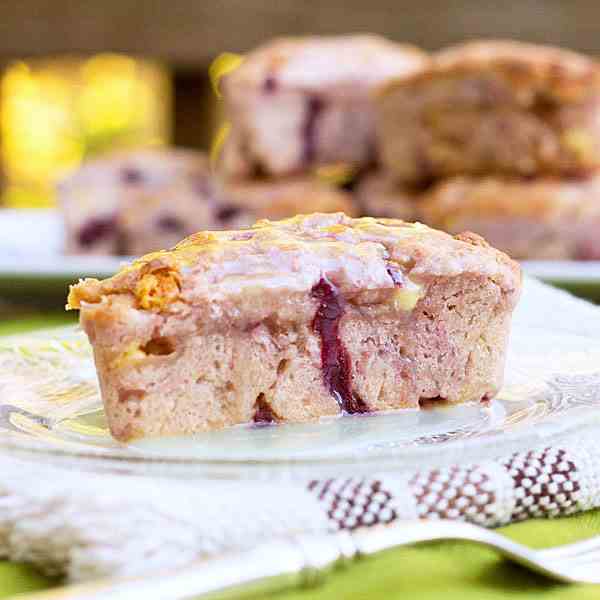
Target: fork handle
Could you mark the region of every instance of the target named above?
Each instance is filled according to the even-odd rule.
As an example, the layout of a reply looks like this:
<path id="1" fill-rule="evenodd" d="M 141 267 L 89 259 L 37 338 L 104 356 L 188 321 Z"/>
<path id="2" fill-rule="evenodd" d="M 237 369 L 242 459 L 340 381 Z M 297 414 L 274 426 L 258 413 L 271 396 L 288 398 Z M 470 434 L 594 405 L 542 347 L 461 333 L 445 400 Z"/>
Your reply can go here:
<path id="1" fill-rule="evenodd" d="M 390 525 L 359 529 L 352 533 L 340 532 L 335 534 L 305 535 L 285 540 L 266 543 L 251 550 L 211 560 L 200 561 L 166 573 L 155 573 L 129 579 L 108 579 L 26 596 L 28 600 L 130 600 L 137 597 L 146 600 L 185 600 L 195 598 L 238 598 L 246 593 L 263 594 L 297 586 L 318 583 L 335 567 L 351 561 L 358 556 L 375 554 L 385 550 L 418 543 L 437 540 L 466 539 L 477 543 L 490 544 L 490 534 L 485 529 L 464 523 L 445 521 L 416 520 L 412 521 L 398 521 Z M 523 564 L 531 564 L 516 552 L 516 545 L 509 540 L 495 540 L 492 545 L 506 556 Z"/>
<path id="2" fill-rule="evenodd" d="M 333 535 L 308 535 L 282 541 L 276 541 L 263 544 L 252 550 L 228 555 L 220 558 L 195 562 L 179 569 L 132 578 L 100 580 L 27 595 L 26 600 L 130 600 L 137 597 L 146 600 L 185 600 L 195 598 L 223 599 L 253 594 L 261 597 L 265 594 L 303 585 L 315 584 L 322 580 L 333 567 L 354 557 L 357 553 L 350 534 L 343 532 Z"/>

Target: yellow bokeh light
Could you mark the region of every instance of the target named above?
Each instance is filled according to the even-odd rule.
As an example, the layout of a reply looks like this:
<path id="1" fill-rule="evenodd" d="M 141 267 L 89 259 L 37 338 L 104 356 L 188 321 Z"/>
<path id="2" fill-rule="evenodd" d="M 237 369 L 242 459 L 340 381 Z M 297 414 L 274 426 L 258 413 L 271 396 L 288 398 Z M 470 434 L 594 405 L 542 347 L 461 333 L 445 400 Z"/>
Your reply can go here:
<path id="1" fill-rule="evenodd" d="M 167 70 L 156 63 L 114 54 L 102 54 L 86 59 L 68 58 L 14 63 L 4 73 L 0 81 L 0 148 L 6 185 L 3 195 L 4 203 L 15 206 L 53 204 L 52 186 L 65 170 L 75 167 L 86 157 L 120 146 L 158 145 L 168 143 L 170 136 L 171 89 Z"/>

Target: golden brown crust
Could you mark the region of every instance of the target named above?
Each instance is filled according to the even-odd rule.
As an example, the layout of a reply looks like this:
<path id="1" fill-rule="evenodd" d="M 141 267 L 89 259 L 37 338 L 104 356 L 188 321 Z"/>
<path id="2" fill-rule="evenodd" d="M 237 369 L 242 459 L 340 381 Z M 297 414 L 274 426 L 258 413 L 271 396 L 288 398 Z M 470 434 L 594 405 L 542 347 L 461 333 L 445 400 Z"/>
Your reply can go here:
<path id="1" fill-rule="evenodd" d="M 69 290 L 66 307 L 67 310 L 76 310 L 80 309 L 83 303 L 96 303 L 100 302 L 103 293 L 106 293 L 101 281 L 95 278 L 88 278 L 84 279 L 80 279 L 78 283 L 69 286 Z"/>
<path id="2" fill-rule="evenodd" d="M 398 87 L 416 85 L 442 77 L 463 77 L 471 75 L 496 75 L 501 77 L 515 89 L 530 92 L 544 93 L 556 101 L 569 102 L 579 101 L 598 92 L 600 88 L 600 69 L 597 61 L 573 51 L 556 47 L 524 43 L 510 40 L 487 40 L 485 41 L 472 41 L 445 49 L 433 55 L 429 68 L 390 83 L 379 91 L 384 94 Z"/>
<path id="3" fill-rule="evenodd" d="M 462 241 L 477 247 L 488 248 L 490 247 L 490 244 L 481 236 L 473 232 L 468 231 L 457 234 L 453 237 L 460 241 Z"/>

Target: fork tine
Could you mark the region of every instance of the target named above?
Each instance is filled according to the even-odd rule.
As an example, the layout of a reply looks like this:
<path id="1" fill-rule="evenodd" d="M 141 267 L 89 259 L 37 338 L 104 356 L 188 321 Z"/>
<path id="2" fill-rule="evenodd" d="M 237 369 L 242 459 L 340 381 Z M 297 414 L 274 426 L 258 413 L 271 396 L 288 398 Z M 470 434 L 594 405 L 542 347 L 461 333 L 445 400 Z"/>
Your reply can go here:
<path id="1" fill-rule="evenodd" d="M 600 583 L 600 569 L 591 568 L 586 564 L 577 565 L 575 560 L 562 559 L 557 553 L 553 556 L 523 546 L 500 534 L 472 524 L 443 520 L 433 521 L 425 520 L 421 521 L 402 521 L 392 526 L 381 526 L 377 528 L 358 530 L 352 533 L 358 555 L 370 555 L 380 551 L 402 546 L 437 540 L 465 540 L 481 544 L 493 548 L 506 558 L 530 570 L 558 581 L 574 583 Z"/>
<path id="2" fill-rule="evenodd" d="M 566 566 L 570 566 L 577 567 L 586 564 L 600 563 L 600 549 L 586 553 L 582 553 L 577 555 L 565 557 L 560 558 L 561 562 Z"/>
<path id="3" fill-rule="evenodd" d="M 547 549 L 539 550 L 539 554 L 545 558 L 552 559 L 575 557 L 595 551 L 600 549 L 600 536 L 596 536 L 585 540 L 570 544 L 555 547 Z"/>

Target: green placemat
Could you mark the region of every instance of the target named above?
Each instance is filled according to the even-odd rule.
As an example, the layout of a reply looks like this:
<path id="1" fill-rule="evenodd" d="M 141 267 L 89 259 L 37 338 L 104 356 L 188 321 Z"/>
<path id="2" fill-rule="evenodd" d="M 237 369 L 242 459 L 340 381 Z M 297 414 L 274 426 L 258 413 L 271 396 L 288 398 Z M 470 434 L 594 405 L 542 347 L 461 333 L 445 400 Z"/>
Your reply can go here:
<path id="1" fill-rule="evenodd" d="M 31 314 L 17 320 L 7 319 L 3 319 L 0 312 L 0 335 L 8 335 L 33 331 L 37 329 L 73 324 L 77 323 L 77 313 L 57 312 L 47 314 Z"/>
<path id="2" fill-rule="evenodd" d="M 600 599 L 600 586 L 577 586 L 556 584 L 530 573 L 499 558 L 495 553 L 468 543 L 449 542 L 402 549 L 360 561 L 345 569 L 332 574 L 322 586 L 271 595 L 272 600 L 407 600 L 430 600 L 442 598 L 446 600 L 505 600 L 509 598 L 516 600 L 579 600 Z M 520 542 L 536 547 L 542 547 L 571 542 L 594 535 L 600 535 L 600 510 L 555 520 L 534 520 L 501 528 L 501 532 Z M 26 567 L 0 562 L 0 598 L 6 598 L 16 593 L 49 588 L 56 584 Z"/>
<path id="3" fill-rule="evenodd" d="M 447 600 L 504 600 L 509 597 L 515 600 L 552 599 L 579 600 L 600 599 L 600 586 L 570 586 L 552 583 L 508 563 L 492 552 L 468 543 L 447 542 L 397 550 L 361 561 L 330 576 L 325 584 L 317 588 L 295 590 L 270 596 L 275 600 L 401 600 L 416 598 L 423 600 L 443 598 Z M 567 543 L 595 535 L 600 535 L 600 510 L 555 520 L 534 520 L 501 528 L 501 532 L 518 541 L 534 547 L 544 547 Z M 14 594 L 55 587 L 56 581 L 46 578 L 27 566 L 0 562 L 0 598 L 8 598 Z M 66 324 L 74 321 L 74 315 L 55 312 L 49 314 L 28 315 L 16 321 L 0 320 L 0 335 L 27 331 L 42 327 Z"/>
<path id="4" fill-rule="evenodd" d="M 274 596 L 279 600 L 338 600 L 406 600 L 410 599 L 427 600 L 439 599 L 450 600 L 506 600 L 563 599 L 567 600 L 600 599 L 600 586 L 570 586 L 549 582 L 501 559 L 495 553 L 468 543 L 446 542 L 394 551 L 352 566 L 345 572 L 336 573 L 323 587 L 315 590 L 301 590 Z M 600 510 L 577 516 L 554 520 L 535 520 L 502 528 L 498 531 L 535 548 L 571 542 L 600 533 Z"/>
<path id="5" fill-rule="evenodd" d="M 33 568 L 26 565 L 4 562 L 0 562 L 0 598 L 9 598 L 15 594 L 42 590 L 47 589 L 53 585 L 52 581 L 36 572 Z"/>

